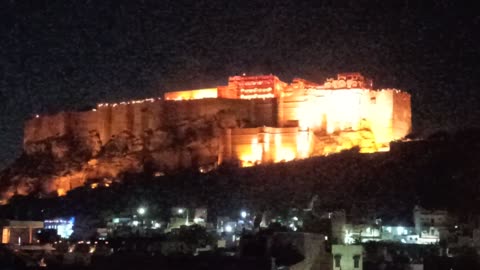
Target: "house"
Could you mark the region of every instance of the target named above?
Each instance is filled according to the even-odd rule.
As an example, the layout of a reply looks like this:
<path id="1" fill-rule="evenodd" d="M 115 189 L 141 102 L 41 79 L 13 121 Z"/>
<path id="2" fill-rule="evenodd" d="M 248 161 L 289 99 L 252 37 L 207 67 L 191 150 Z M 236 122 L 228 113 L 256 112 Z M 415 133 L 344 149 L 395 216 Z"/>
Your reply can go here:
<path id="1" fill-rule="evenodd" d="M 363 246 L 359 245 L 332 245 L 332 250 L 333 270 L 363 270 Z"/>
<path id="2" fill-rule="evenodd" d="M 31 244 L 36 242 L 36 231 L 44 228 L 44 223 L 41 221 L 26 221 L 8 220 L 0 221 L 1 235 L 1 244 L 17 244 L 19 245 L 24 244 Z"/>

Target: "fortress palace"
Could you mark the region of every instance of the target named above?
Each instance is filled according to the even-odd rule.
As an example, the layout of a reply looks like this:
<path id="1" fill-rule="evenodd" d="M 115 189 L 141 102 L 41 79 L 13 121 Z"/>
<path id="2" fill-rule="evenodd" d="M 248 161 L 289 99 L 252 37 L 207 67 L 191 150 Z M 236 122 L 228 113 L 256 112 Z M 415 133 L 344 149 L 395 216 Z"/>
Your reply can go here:
<path id="1" fill-rule="evenodd" d="M 37 116 L 27 121 L 25 126 L 24 147 L 49 138 L 62 136 L 68 134 L 97 134 L 101 147 L 120 134 L 127 132 L 137 138 L 146 138 L 145 134 L 160 129 L 164 130 L 190 119 L 218 117 L 219 113 L 231 115 L 232 123 L 223 125 L 215 134 L 217 151 L 200 154 L 210 156 L 201 160 L 208 160 L 217 165 L 226 161 L 236 161 L 241 166 L 250 166 L 262 163 L 286 161 L 330 154 L 357 147 L 361 153 L 369 153 L 389 150 L 389 142 L 404 138 L 411 130 L 411 101 L 408 93 L 395 89 L 384 89 L 374 90 L 372 81 L 357 73 L 343 73 L 320 84 L 301 79 L 295 79 L 290 83 L 285 83 L 274 75 L 256 76 L 234 76 L 228 78 L 228 85 L 196 90 L 168 92 L 161 98 L 153 98 L 115 103 L 102 103 L 88 111 L 76 112 L 63 112 L 55 115 Z M 209 164 L 197 164 L 203 166 Z"/>

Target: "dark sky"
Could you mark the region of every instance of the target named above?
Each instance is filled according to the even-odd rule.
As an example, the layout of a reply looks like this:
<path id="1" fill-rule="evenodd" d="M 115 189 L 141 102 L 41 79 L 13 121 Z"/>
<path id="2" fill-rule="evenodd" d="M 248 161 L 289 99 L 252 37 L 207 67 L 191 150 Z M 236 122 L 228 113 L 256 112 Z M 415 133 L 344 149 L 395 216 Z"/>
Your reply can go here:
<path id="1" fill-rule="evenodd" d="M 82 108 L 102 101 L 122 100 L 140 97 L 161 96 L 165 90 L 196 88 L 226 84 L 227 76 L 241 73 L 276 74 L 286 82 L 297 76 L 319 82 L 340 72 L 359 71 L 374 79 L 375 86 L 400 88 L 411 92 L 413 101 L 414 127 L 419 133 L 440 128 L 449 129 L 478 125 L 480 113 L 478 106 L 480 98 L 479 12 L 472 6 L 467 6 L 459 1 L 347 1 L 232 1 L 157 1 L 109 0 L 99 1 L 51 1 L 39 0 L 25 1 L 5 0 L 0 2 L 0 167 L 11 161 L 21 150 L 23 120 L 32 115 Z"/>

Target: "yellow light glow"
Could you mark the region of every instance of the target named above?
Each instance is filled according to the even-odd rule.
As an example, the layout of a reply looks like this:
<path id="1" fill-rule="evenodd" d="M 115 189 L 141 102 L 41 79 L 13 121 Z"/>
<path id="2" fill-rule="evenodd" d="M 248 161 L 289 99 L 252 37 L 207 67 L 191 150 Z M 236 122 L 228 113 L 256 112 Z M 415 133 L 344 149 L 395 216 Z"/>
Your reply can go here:
<path id="1" fill-rule="evenodd" d="M 203 89 L 191 90 L 181 91 L 169 92 L 165 93 L 165 99 L 168 100 L 193 100 L 198 99 L 213 98 L 217 98 L 218 96 L 218 92 L 217 88 L 206 88 L 208 89 Z"/>
<path id="2" fill-rule="evenodd" d="M 276 159 L 275 157 L 275 162 L 279 162 L 290 161 L 294 160 L 296 155 L 294 150 L 289 148 L 281 147 L 282 148 L 278 149 Z"/>
<path id="3" fill-rule="evenodd" d="M 265 134 L 264 141 L 264 148 L 265 152 L 268 152 L 270 149 L 270 138 L 269 134 Z"/>
<path id="4" fill-rule="evenodd" d="M 262 99 L 273 98 L 276 96 L 272 93 L 264 94 L 258 94 L 254 93 L 256 94 L 244 95 L 240 95 L 240 98 L 243 99 Z"/>
<path id="5" fill-rule="evenodd" d="M 259 143 L 258 138 L 253 138 L 251 141 L 251 147 L 250 152 L 244 154 L 240 156 L 240 160 L 242 164 L 242 167 L 249 167 L 257 164 L 261 162 L 262 158 L 262 145 Z"/>
<path id="6" fill-rule="evenodd" d="M 60 196 L 65 196 L 66 195 L 66 191 L 64 189 L 60 188 L 58 189 L 57 190 L 57 195 Z"/>
<path id="7" fill-rule="evenodd" d="M 307 131 L 299 131 L 297 135 L 297 149 L 299 158 L 305 158 L 309 157 L 310 142 L 309 137 L 309 132 Z"/>

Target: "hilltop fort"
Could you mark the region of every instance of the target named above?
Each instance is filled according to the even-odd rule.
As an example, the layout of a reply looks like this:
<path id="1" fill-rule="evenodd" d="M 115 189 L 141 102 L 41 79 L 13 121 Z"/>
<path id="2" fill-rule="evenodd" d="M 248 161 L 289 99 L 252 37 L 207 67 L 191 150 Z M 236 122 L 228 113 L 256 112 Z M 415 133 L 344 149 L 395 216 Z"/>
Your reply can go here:
<path id="1" fill-rule="evenodd" d="M 394 89 L 374 90 L 372 81 L 357 73 L 343 73 L 320 84 L 301 79 L 296 79 L 287 84 L 274 75 L 228 77 L 228 85 L 202 89 L 168 92 L 162 97 L 113 103 L 101 103 L 86 111 L 64 112 L 53 115 L 37 115 L 25 122 L 24 139 L 24 159 L 42 164 L 38 157 L 56 162 L 48 167 L 44 173 L 22 172 L 15 173 L 12 169 L 2 175 L 10 184 L 3 192 L 3 197 L 8 198 L 15 194 L 27 194 L 39 188 L 45 192 L 55 191 L 60 195 L 93 179 L 111 181 L 122 173 L 149 170 L 158 175 L 184 168 L 194 168 L 206 172 L 225 162 L 232 162 L 242 167 L 326 155 L 357 147 L 361 153 L 388 151 L 390 142 L 401 139 L 411 131 L 411 106 L 409 93 Z"/>

